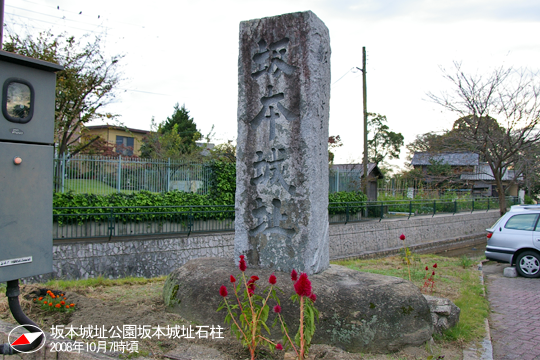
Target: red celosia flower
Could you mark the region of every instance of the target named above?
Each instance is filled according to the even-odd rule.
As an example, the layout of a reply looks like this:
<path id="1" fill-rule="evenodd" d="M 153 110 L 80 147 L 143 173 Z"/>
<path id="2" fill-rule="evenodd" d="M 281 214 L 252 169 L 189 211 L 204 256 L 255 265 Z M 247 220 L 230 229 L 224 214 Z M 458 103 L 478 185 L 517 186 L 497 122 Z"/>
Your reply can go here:
<path id="1" fill-rule="evenodd" d="M 233 275 L 230 275 L 230 281 L 231 283 L 235 283 L 236 281 L 236 280 Z"/>
<path id="2" fill-rule="evenodd" d="M 298 277 L 298 276 L 297 272 L 293 269 L 291 273 L 291 280 L 293 281 L 297 281 Z"/>
<path id="3" fill-rule="evenodd" d="M 399 238 L 401 239 L 399 240 L 403 240 L 402 241 L 406 239 L 405 235 L 402 233 Z"/>
<path id="4" fill-rule="evenodd" d="M 222 297 L 226 297 L 228 294 L 227 288 L 226 288 L 223 284 L 220 288 L 219 292 Z"/>
<path id="5" fill-rule="evenodd" d="M 244 255 L 240 255 L 239 269 L 243 272 L 245 271 L 247 267 L 244 257 Z"/>
<path id="6" fill-rule="evenodd" d="M 274 306 L 273 311 L 276 313 L 281 313 L 281 307 L 279 305 L 275 305 L 277 306 Z"/>
<path id="7" fill-rule="evenodd" d="M 259 277 L 255 275 L 251 276 L 251 279 L 254 281 L 258 281 L 259 279 Z"/>
<path id="8" fill-rule="evenodd" d="M 425 271 L 429 270 L 428 266 L 426 266 L 425 270 L 427 270 Z"/>
<path id="9" fill-rule="evenodd" d="M 272 275 L 268 278 L 270 279 L 268 280 L 271 285 L 275 285 L 277 281 L 276 276 L 274 274 L 270 274 Z"/>
<path id="10" fill-rule="evenodd" d="M 283 350 L 283 346 L 279 343 L 277 344 L 276 345 L 276 350 Z"/>
<path id="11" fill-rule="evenodd" d="M 311 294 L 312 287 L 311 286 L 311 282 L 308 278 L 307 274 L 302 272 L 298 280 L 294 285 L 295 290 L 298 295 L 301 296 L 310 296 Z"/>
<path id="12" fill-rule="evenodd" d="M 254 293 L 254 289 L 250 288 L 248 288 L 248 296 L 251 297 Z"/>
<path id="13" fill-rule="evenodd" d="M 433 266 L 433 268 L 437 268 L 437 264 L 435 263 Z"/>
<path id="14" fill-rule="evenodd" d="M 312 293 L 313 294 L 309 295 L 309 299 L 310 298 L 312 302 L 315 302 L 317 297 L 316 294 Z"/>
<path id="15" fill-rule="evenodd" d="M 435 272 L 433 270 L 432 275 L 435 275 Z"/>

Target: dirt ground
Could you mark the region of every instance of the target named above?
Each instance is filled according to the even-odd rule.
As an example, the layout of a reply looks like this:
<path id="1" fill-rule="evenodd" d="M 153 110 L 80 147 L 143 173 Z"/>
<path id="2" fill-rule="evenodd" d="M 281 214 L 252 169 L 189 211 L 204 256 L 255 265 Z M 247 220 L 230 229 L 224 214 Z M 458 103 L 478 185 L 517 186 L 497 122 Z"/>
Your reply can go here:
<path id="1" fill-rule="evenodd" d="M 44 330 L 51 332 L 51 327 L 61 325 L 74 327 L 94 325 L 103 326 L 107 329 L 118 326 L 120 330 L 124 324 L 157 327 L 181 325 L 195 328 L 197 324 L 191 324 L 176 314 L 167 312 L 161 296 L 163 280 L 140 285 L 107 286 L 90 287 L 73 291 L 65 291 L 67 302 L 76 304 L 75 311 L 68 313 L 43 310 L 39 304 L 32 300 L 44 294 L 46 290 L 36 285 L 22 285 L 20 299 L 24 312 Z M 117 352 L 106 352 L 107 355 L 122 358 L 191 360 L 213 359 L 234 360 L 249 359 L 249 352 L 225 329 L 222 339 L 181 339 L 157 338 L 139 340 L 138 353 L 124 354 Z M 398 359 L 430 359 L 462 359 L 462 345 L 438 341 L 418 347 L 409 347 L 391 355 L 359 354 L 348 353 L 338 348 L 325 345 L 312 345 L 308 359 L 348 360 L 367 359 L 377 360 Z M 293 359 L 292 353 L 277 351 L 273 353 L 264 350 L 259 353 L 257 358 L 270 360 Z M 15 323 L 7 307 L 7 300 L 2 290 L 0 294 L 0 320 Z M 64 292 L 64 289 L 49 289 L 55 291 Z"/>

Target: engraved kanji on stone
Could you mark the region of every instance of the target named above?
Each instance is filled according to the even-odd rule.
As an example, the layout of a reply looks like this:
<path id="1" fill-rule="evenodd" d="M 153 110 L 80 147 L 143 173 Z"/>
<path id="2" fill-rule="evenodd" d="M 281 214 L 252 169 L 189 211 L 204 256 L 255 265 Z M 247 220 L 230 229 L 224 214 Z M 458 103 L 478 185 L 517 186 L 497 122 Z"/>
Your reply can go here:
<path id="1" fill-rule="evenodd" d="M 278 199 L 273 199 L 272 204 L 273 207 L 272 212 L 268 212 L 263 203 L 261 198 L 256 198 L 257 206 L 252 212 L 253 216 L 257 219 L 257 224 L 253 229 L 249 230 L 249 235 L 254 236 L 261 234 L 280 234 L 285 236 L 290 239 L 293 237 L 296 232 L 294 229 L 288 229 L 281 227 L 281 222 L 287 220 L 288 218 L 287 214 L 281 214 L 281 201 Z"/>
<path id="2" fill-rule="evenodd" d="M 257 159 L 253 164 L 255 174 L 250 181 L 251 185 L 280 184 L 290 195 L 294 196 L 296 192 L 296 187 L 287 183 L 284 178 L 283 173 L 283 162 L 285 161 L 287 153 L 284 148 L 272 148 L 270 159 L 265 159 L 263 151 L 256 151 Z"/>
<path id="3" fill-rule="evenodd" d="M 257 79 L 265 73 L 271 74 L 275 77 L 279 77 L 283 73 L 290 75 L 296 70 L 296 67 L 291 65 L 286 62 L 287 47 L 289 43 L 289 39 L 286 37 L 278 41 L 274 42 L 267 46 L 265 39 L 260 40 L 258 44 L 259 48 L 257 53 L 253 57 L 253 62 L 257 65 L 257 70 L 251 74 L 253 79 Z"/>
<path id="4" fill-rule="evenodd" d="M 252 121 L 250 122 L 252 129 L 256 130 L 264 119 L 270 121 L 270 129 L 269 140 L 272 141 L 275 137 L 276 120 L 282 115 L 286 120 L 290 122 L 299 118 L 300 117 L 286 108 L 280 103 L 284 98 L 284 94 L 280 93 L 273 95 L 272 87 L 271 84 L 268 88 L 268 96 L 261 98 L 262 108 Z"/>

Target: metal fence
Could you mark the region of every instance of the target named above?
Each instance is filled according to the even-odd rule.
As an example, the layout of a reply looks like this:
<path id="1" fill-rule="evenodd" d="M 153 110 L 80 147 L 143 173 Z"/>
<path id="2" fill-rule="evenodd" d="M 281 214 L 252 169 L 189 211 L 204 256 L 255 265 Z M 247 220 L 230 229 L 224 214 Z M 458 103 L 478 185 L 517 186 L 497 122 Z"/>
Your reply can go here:
<path id="1" fill-rule="evenodd" d="M 174 190 L 207 194 L 209 190 L 209 182 L 212 169 L 206 163 L 193 163 L 171 160 L 144 159 L 118 156 L 119 157 L 107 157 L 92 155 L 76 155 L 72 157 L 63 155 L 54 159 L 54 174 L 55 191 L 60 192 L 72 191 L 76 193 L 107 194 L 118 192 L 133 192 L 144 190 L 155 192 L 163 192 Z M 329 193 L 341 191 L 359 191 L 361 182 L 360 171 L 337 171 L 329 173 Z"/>
<path id="2" fill-rule="evenodd" d="M 331 170 L 329 176 L 329 192 L 332 193 L 343 191 L 361 191 L 361 171 L 355 171 Z"/>
<path id="3" fill-rule="evenodd" d="M 72 239 L 95 238 L 126 236 L 136 236 L 174 234 L 184 234 L 225 231 L 234 231 L 234 222 L 235 212 L 234 205 L 224 205 L 220 206 L 155 206 L 133 207 L 73 207 L 55 208 L 53 216 L 53 239 Z M 376 220 L 381 220 L 385 218 L 408 218 L 412 216 L 429 215 L 433 216 L 440 213 L 453 213 L 481 211 L 487 211 L 499 208 L 499 200 L 495 198 L 484 198 L 480 199 L 448 201 L 440 200 L 420 200 L 377 202 L 329 203 L 329 223 L 343 223 Z M 507 197 L 507 206 L 515 205 L 519 200 L 515 197 Z"/>
<path id="4" fill-rule="evenodd" d="M 143 190 L 154 192 L 164 192 L 172 190 L 176 190 L 206 194 L 211 173 L 211 168 L 205 164 L 176 161 L 170 159 L 166 160 L 146 159 L 123 157 L 108 157 L 84 155 L 78 155 L 71 157 L 56 157 L 54 163 L 55 191 L 62 192 L 73 191 L 77 193 L 109 194 L 116 192 L 133 192 Z"/>

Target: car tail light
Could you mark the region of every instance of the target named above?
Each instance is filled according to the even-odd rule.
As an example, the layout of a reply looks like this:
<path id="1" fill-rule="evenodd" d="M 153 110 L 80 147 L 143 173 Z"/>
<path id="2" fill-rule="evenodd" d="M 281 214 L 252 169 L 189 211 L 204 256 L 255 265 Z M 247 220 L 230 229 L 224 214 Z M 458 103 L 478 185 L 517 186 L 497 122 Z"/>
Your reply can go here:
<path id="1" fill-rule="evenodd" d="M 492 237 L 493 233 L 492 232 L 488 232 L 487 234 L 487 238 L 490 239 Z"/>

